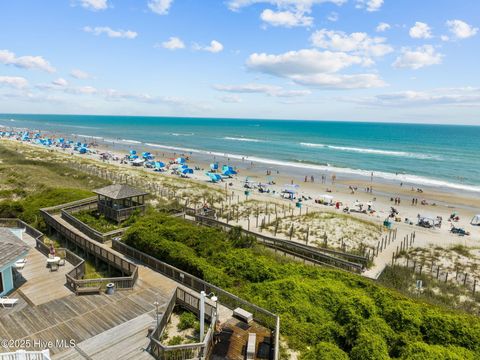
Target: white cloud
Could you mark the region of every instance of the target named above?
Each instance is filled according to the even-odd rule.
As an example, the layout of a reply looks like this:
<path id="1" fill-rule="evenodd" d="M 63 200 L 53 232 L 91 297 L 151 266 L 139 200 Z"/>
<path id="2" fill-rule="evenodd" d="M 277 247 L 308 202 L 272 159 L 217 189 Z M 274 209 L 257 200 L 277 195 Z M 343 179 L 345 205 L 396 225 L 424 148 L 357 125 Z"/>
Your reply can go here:
<path id="1" fill-rule="evenodd" d="M 450 37 L 446 35 L 441 35 L 440 37 L 442 41 L 446 42 L 450 40 Z"/>
<path id="2" fill-rule="evenodd" d="M 173 2 L 173 0 L 149 0 L 147 4 L 151 11 L 155 13 L 160 15 L 164 15 L 168 14 L 168 12 Z"/>
<path id="3" fill-rule="evenodd" d="M 332 3 L 338 5 L 344 4 L 348 0 L 229 0 L 227 3 L 230 10 L 237 11 L 244 7 L 250 6 L 256 4 L 268 4 L 277 6 L 280 9 L 295 9 L 302 12 L 310 12 L 313 5 L 316 5 L 326 3 Z"/>
<path id="4" fill-rule="evenodd" d="M 17 88 L 25 88 L 28 86 L 28 82 L 25 78 L 21 77 L 11 76 L 0 76 L 0 86 L 7 86 Z"/>
<path id="5" fill-rule="evenodd" d="M 65 89 L 65 92 L 73 94 L 88 95 L 90 95 L 98 93 L 98 91 L 95 87 L 89 86 L 83 86 L 81 87 L 69 87 Z"/>
<path id="6" fill-rule="evenodd" d="M 239 96 L 234 94 L 229 94 L 231 95 L 225 95 L 218 98 L 223 102 L 228 103 L 240 103 L 244 101 Z"/>
<path id="7" fill-rule="evenodd" d="M 351 52 L 358 55 L 378 57 L 380 57 L 392 52 L 393 48 L 389 45 L 385 43 L 386 39 L 382 37 L 371 37 L 366 33 L 358 32 L 347 34 L 341 31 L 336 31 L 324 29 L 321 29 L 312 34 L 311 39 L 312 44 L 317 47 L 336 51 L 347 52 Z"/>
<path id="8" fill-rule="evenodd" d="M 269 85 L 265 84 L 247 83 L 249 84 L 237 85 L 214 85 L 214 89 L 221 91 L 233 93 L 261 93 L 276 97 L 296 97 L 310 95 L 312 91 L 308 90 L 286 90 L 279 86 Z"/>
<path id="9" fill-rule="evenodd" d="M 384 0 L 357 0 L 357 2 L 356 7 L 360 9 L 365 9 L 369 12 L 374 12 L 380 10 L 380 9 L 383 4 Z"/>
<path id="10" fill-rule="evenodd" d="M 428 24 L 421 22 L 416 21 L 414 26 L 410 28 L 409 33 L 410 37 L 418 39 L 428 39 L 432 37 L 431 29 Z"/>
<path id="11" fill-rule="evenodd" d="M 137 37 L 138 33 L 130 30 L 114 30 L 109 27 L 95 27 L 93 28 L 89 26 L 87 26 L 82 29 L 86 32 L 91 33 L 98 36 L 98 35 L 105 34 L 109 37 L 112 38 L 120 38 L 133 39 Z"/>
<path id="12" fill-rule="evenodd" d="M 220 52 L 224 49 L 223 45 L 219 42 L 215 40 L 212 40 L 209 46 L 202 46 L 195 43 L 193 44 L 193 48 L 194 50 L 207 51 L 212 53 L 216 53 Z"/>
<path id="13" fill-rule="evenodd" d="M 81 6 L 87 9 L 94 11 L 104 10 L 108 8 L 109 7 L 108 2 L 108 0 L 79 0 Z"/>
<path id="14" fill-rule="evenodd" d="M 407 48 L 402 48 L 402 54 L 397 58 L 393 64 L 394 67 L 399 68 L 410 68 L 416 70 L 426 66 L 441 64 L 443 55 L 437 52 L 433 46 L 429 45 L 424 45 L 415 49 Z"/>
<path id="15" fill-rule="evenodd" d="M 313 49 L 303 49 L 298 51 L 292 51 L 277 55 L 272 55 L 264 53 L 253 53 L 247 60 L 246 66 L 252 70 L 292 80 L 296 83 L 303 85 L 342 89 L 353 88 L 367 88 L 383 86 L 386 84 L 375 74 L 355 74 L 351 75 L 335 74 L 341 70 L 349 67 L 353 65 L 358 65 L 362 64 L 364 60 L 360 57 L 342 52 L 320 51 Z"/>
<path id="16" fill-rule="evenodd" d="M 465 39 L 473 36 L 476 35 L 479 29 L 470 25 L 465 22 L 461 20 L 455 19 L 457 20 L 448 20 L 446 23 L 447 27 L 448 27 L 450 32 L 458 39 Z"/>
<path id="17" fill-rule="evenodd" d="M 382 22 L 376 27 L 376 31 L 379 32 L 384 32 L 390 29 L 391 27 L 391 25 L 387 23 L 383 22 Z"/>
<path id="18" fill-rule="evenodd" d="M 171 50 L 183 49 L 185 48 L 185 44 L 184 43 L 180 38 L 176 37 L 170 37 L 168 41 L 162 42 L 161 47 Z M 157 44 L 156 47 L 159 47 Z"/>
<path id="19" fill-rule="evenodd" d="M 54 67 L 50 65 L 50 63 L 41 56 L 24 56 L 18 57 L 12 52 L 8 50 L 0 50 L 0 63 L 8 65 L 12 65 L 20 68 L 29 69 L 37 69 L 52 73 L 56 71 Z"/>
<path id="20" fill-rule="evenodd" d="M 334 22 L 338 21 L 339 17 L 339 14 L 336 12 L 332 12 L 327 16 L 327 20 L 332 21 L 330 22 Z"/>
<path id="21" fill-rule="evenodd" d="M 357 99 L 353 99 L 354 102 L 361 103 L 366 105 L 389 106 L 395 106 L 399 107 L 412 106 L 446 105 L 455 106 L 480 106 L 480 88 L 464 87 L 462 88 L 439 88 L 426 91 L 416 91 L 410 90 L 384 94 L 379 94 L 375 96 Z"/>
<path id="22" fill-rule="evenodd" d="M 305 16 L 303 12 L 281 11 L 274 11 L 270 9 L 266 9 L 261 13 L 260 18 L 265 22 L 272 26 L 282 26 L 287 28 L 301 26 L 311 26 L 313 23 L 313 17 Z"/>
<path id="23" fill-rule="evenodd" d="M 70 72 L 70 76 L 71 76 L 77 79 L 87 79 L 92 77 L 91 75 L 86 72 L 79 69 L 74 69 Z"/>
<path id="24" fill-rule="evenodd" d="M 67 80 L 66 80 L 62 78 L 59 78 L 53 81 L 52 82 L 53 85 L 61 87 L 65 87 L 69 85 L 68 84 Z"/>

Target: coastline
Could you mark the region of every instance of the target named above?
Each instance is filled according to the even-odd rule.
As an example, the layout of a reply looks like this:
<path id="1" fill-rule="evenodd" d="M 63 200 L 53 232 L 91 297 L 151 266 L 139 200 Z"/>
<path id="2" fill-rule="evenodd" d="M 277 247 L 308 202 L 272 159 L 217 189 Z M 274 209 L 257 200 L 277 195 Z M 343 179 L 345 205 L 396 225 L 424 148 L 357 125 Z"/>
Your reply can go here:
<path id="1" fill-rule="evenodd" d="M 184 124 L 166 123 L 139 124 L 141 131 L 131 124 L 115 123 L 118 119 L 114 116 L 109 122 L 91 123 L 96 119 L 90 119 L 86 122 L 74 121 L 67 117 L 64 124 L 62 119 L 49 120 L 47 115 L 42 133 L 72 139 L 98 143 L 112 151 L 122 151 L 133 149 L 161 153 L 182 153 L 189 154 L 206 163 L 220 159 L 235 166 L 244 167 L 246 162 L 253 162 L 256 168 L 275 170 L 294 176 L 320 177 L 324 175 L 329 178 L 333 175 L 344 180 L 369 181 L 373 172 L 376 182 L 395 186 L 401 183 L 407 186 L 452 194 L 462 193 L 467 197 L 480 197 L 480 186 L 475 179 L 477 171 L 473 171 L 476 160 L 471 157 L 471 152 L 456 154 L 454 148 L 437 147 L 434 152 L 417 146 L 418 142 L 405 143 L 405 149 L 399 144 L 387 142 L 388 146 L 370 143 L 357 143 L 349 145 L 352 139 L 334 138 L 330 142 L 320 136 L 317 140 L 285 137 L 291 129 L 282 129 L 279 136 L 269 137 L 270 128 L 259 121 L 259 124 L 249 123 L 243 126 L 244 133 L 232 135 L 223 127 L 219 130 L 211 129 L 211 122 L 199 127 L 190 120 L 191 128 Z M 34 127 L 23 127 L 31 125 L 32 121 L 21 119 L 10 119 L 11 124 L 5 124 L 8 120 L 2 121 L 4 129 L 36 129 L 42 125 L 37 122 Z M 466 162 L 460 163 L 455 160 L 463 155 L 459 154 L 466 154 Z M 461 165 L 463 173 L 452 168 Z M 233 133 L 240 131 L 237 126 Z M 206 135 L 204 131 L 213 131 Z M 339 145 L 331 145 L 332 141 Z M 280 131 L 277 127 L 272 130 Z"/>
<path id="2" fill-rule="evenodd" d="M 445 243 L 456 243 L 476 245 L 476 241 L 480 240 L 480 228 L 469 225 L 470 219 L 476 214 L 480 213 L 480 203 L 476 197 L 459 193 L 439 191 L 423 188 L 423 193 L 412 191 L 411 187 L 379 182 L 375 176 L 373 182 L 337 176 L 335 183 L 331 184 L 331 178 L 326 178 L 326 183 L 322 185 L 320 176 L 315 176 L 315 182 L 304 182 L 305 175 L 282 167 L 278 167 L 279 175 L 271 168 L 251 161 L 234 159 L 223 156 L 213 155 L 220 164 L 227 163 L 238 168 L 239 174 L 234 178 L 227 181 L 232 185 L 228 188 L 239 194 L 243 194 L 243 186 L 246 178 L 253 182 L 265 183 L 274 179 L 275 184 L 268 187 L 279 195 L 284 185 L 293 182 L 299 186 L 297 196 L 312 199 L 305 202 L 304 206 L 315 208 L 325 209 L 324 206 L 315 204 L 313 200 L 327 193 L 343 204 L 351 207 L 356 201 L 373 203 L 376 210 L 375 216 L 351 214 L 353 216 L 380 224 L 389 215 L 392 205 L 399 210 L 402 222 L 394 224 L 408 232 L 414 230 L 421 232 L 426 240 L 436 241 L 435 237 Z M 450 234 L 446 223 L 442 229 L 434 230 L 420 228 L 416 226 L 408 225 L 402 221 L 406 218 L 415 221 L 418 215 L 439 216 L 446 220 L 453 211 L 457 211 L 461 219 L 460 223 L 455 225 L 464 227 L 473 234 L 468 239 L 455 237 Z M 204 169 L 195 172 L 188 180 L 222 191 L 227 183 L 211 184 L 205 174 L 213 157 L 192 154 L 189 161 L 189 165 Z M 116 155 L 120 160 L 129 150 L 134 148 L 138 151 L 148 150 L 140 143 L 131 144 L 102 142 L 102 138 L 96 139 L 97 144 L 94 148 L 96 153 L 109 152 Z M 152 173 L 151 169 L 133 167 L 116 161 L 102 161 L 97 154 L 79 154 L 70 149 L 66 149 L 77 158 L 86 158 L 93 161 L 121 167 L 130 171 L 144 171 Z M 292 203 L 271 194 L 262 194 L 253 191 L 251 198 L 263 202 L 273 202 Z M 167 161 L 181 154 L 177 152 L 163 152 L 157 149 L 151 152 L 158 160 Z M 39 149 L 52 150 L 65 154 L 66 152 L 57 147 L 46 148 L 41 145 L 11 140 L 10 144 L 19 143 Z M 411 206 L 412 197 L 427 201 L 428 205 L 421 205 Z M 175 180 L 177 176 L 164 172 L 154 176 L 165 177 Z M 394 205 L 391 199 L 397 197 L 402 199 L 401 205 Z M 374 193 L 368 193 L 363 189 L 371 186 Z M 359 188 L 353 194 L 349 187 L 355 187 Z M 267 168 L 273 172 L 271 176 L 266 175 Z M 55 136 L 62 137 L 62 133 Z"/>

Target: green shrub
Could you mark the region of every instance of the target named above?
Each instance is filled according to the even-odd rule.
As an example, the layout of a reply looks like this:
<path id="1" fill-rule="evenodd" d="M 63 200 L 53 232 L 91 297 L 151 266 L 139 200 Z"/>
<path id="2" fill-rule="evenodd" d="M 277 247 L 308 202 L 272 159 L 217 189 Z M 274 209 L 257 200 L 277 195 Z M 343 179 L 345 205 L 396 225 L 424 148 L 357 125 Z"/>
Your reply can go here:
<path id="1" fill-rule="evenodd" d="M 416 343 L 432 346 L 438 345 L 459 353 L 463 351 L 467 354 L 480 352 L 480 320 L 475 317 L 448 311 L 443 308 L 412 300 L 395 291 L 378 285 L 371 281 L 350 273 L 326 268 L 309 266 L 283 258 L 279 259 L 274 253 L 258 246 L 246 247 L 235 245 L 238 231 L 228 233 L 212 228 L 207 228 L 154 212 L 149 212 L 129 228 L 124 237 L 126 243 L 157 258 L 229 291 L 280 316 L 281 320 L 281 331 L 290 348 L 297 350 L 308 359 L 321 358 L 319 354 L 342 351 L 357 360 L 398 358 Z"/>
<path id="2" fill-rule="evenodd" d="M 312 348 L 307 351 L 301 358 L 301 360 L 347 360 L 349 359 L 348 355 L 334 344 L 326 342 L 321 342 Z"/>
<path id="3" fill-rule="evenodd" d="M 198 322 L 196 315 L 190 312 L 184 312 L 180 315 L 179 320 L 179 322 L 177 326 L 178 330 L 180 331 L 192 328 L 196 328 L 195 327 L 196 322 Z"/>
<path id="4" fill-rule="evenodd" d="M 168 342 L 167 345 L 171 346 L 178 345 L 182 344 L 183 343 L 183 339 L 182 337 L 177 335 L 177 336 L 172 337 Z"/>

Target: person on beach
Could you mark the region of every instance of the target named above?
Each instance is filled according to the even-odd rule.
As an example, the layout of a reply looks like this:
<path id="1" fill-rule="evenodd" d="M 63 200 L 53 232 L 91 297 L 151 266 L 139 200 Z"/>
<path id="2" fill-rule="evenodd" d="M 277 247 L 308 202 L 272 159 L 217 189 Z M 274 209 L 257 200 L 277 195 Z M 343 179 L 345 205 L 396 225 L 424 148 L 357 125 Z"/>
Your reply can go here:
<path id="1" fill-rule="evenodd" d="M 305 176 L 304 182 L 308 182 L 308 178 L 309 177 Z"/>
<path id="2" fill-rule="evenodd" d="M 312 184 L 314 181 L 314 177 L 312 174 L 311 179 Z"/>

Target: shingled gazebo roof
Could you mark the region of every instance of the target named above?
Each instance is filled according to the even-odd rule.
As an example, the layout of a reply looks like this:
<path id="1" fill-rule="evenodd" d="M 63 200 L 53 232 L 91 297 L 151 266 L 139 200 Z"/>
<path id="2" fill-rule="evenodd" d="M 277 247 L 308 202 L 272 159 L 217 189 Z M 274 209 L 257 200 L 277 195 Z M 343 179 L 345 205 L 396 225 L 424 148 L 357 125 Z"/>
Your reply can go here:
<path id="1" fill-rule="evenodd" d="M 117 184 L 111 185 L 106 187 L 94 190 L 92 191 L 95 193 L 102 196 L 113 199 L 118 200 L 134 197 L 141 196 L 149 194 L 148 193 L 125 184 Z"/>
<path id="2" fill-rule="evenodd" d="M 5 228 L 0 228 L 0 268 L 1 268 L 26 253 L 30 248 L 28 245 L 15 235 L 9 230 Z"/>

